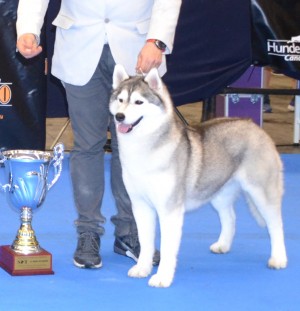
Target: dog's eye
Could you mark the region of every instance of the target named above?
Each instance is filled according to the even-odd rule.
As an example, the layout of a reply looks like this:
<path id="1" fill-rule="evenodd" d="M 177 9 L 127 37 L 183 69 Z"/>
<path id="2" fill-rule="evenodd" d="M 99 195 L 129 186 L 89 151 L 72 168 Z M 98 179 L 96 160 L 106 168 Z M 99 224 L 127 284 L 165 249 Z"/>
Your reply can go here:
<path id="1" fill-rule="evenodd" d="M 123 99 L 120 98 L 118 99 L 120 103 L 123 103 Z"/>
<path id="2" fill-rule="evenodd" d="M 139 100 L 136 100 L 135 103 L 136 105 L 140 105 L 143 104 L 143 101 Z"/>

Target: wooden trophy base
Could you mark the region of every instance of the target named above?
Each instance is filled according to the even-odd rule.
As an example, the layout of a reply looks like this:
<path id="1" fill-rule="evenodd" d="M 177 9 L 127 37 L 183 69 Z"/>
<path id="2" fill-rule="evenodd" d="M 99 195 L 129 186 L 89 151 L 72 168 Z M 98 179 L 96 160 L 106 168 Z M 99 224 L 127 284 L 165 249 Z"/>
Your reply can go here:
<path id="1" fill-rule="evenodd" d="M 37 275 L 54 274 L 52 267 L 52 256 L 50 253 L 43 249 L 39 253 L 26 255 L 14 252 L 8 244 L 4 246 L 0 246 L 0 266 L 10 274 L 14 276 Z"/>

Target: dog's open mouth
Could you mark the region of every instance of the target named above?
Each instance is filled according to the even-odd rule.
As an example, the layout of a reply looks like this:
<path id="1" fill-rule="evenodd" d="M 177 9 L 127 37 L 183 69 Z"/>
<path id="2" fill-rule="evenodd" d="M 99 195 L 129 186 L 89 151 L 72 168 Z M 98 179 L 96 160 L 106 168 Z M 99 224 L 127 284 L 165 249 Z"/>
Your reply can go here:
<path id="1" fill-rule="evenodd" d="M 143 117 L 142 115 L 139 119 L 132 124 L 119 123 L 118 126 L 118 131 L 121 133 L 127 133 L 131 132 L 134 127 L 139 124 L 139 123 L 143 118 Z"/>

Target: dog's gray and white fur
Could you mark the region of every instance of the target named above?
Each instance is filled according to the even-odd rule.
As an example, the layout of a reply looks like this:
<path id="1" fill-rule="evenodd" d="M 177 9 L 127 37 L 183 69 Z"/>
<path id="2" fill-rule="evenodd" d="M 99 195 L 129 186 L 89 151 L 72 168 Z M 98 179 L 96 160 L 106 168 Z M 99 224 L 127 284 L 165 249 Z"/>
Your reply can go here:
<path id="1" fill-rule="evenodd" d="M 260 224 L 266 224 L 271 239 L 271 255 L 268 263 L 269 267 L 277 269 L 285 268 L 287 264 L 281 209 L 283 190 L 282 164 L 273 142 L 265 132 L 250 120 L 222 118 L 206 122 L 197 130 L 185 126 L 175 113 L 170 96 L 156 69 L 152 69 L 145 77 L 129 77 L 121 65 L 116 65 L 113 77 L 113 91 L 110 103 L 110 110 L 115 118 L 124 182 L 132 203 L 133 212 L 138 228 L 141 251 L 137 264 L 129 270 L 128 275 L 132 277 L 147 277 L 152 271 L 152 259 L 155 249 L 155 230 L 156 218 L 158 214 L 161 236 L 161 259 L 157 273 L 150 278 L 149 285 L 157 287 L 169 287 L 173 281 L 182 231 L 184 212 L 197 208 L 209 201 L 218 212 L 221 224 L 221 232 L 218 240 L 209 247 L 213 253 L 225 253 L 230 250 L 235 232 L 235 214 L 233 204 L 240 191 L 244 193 L 254 216 Z"/>

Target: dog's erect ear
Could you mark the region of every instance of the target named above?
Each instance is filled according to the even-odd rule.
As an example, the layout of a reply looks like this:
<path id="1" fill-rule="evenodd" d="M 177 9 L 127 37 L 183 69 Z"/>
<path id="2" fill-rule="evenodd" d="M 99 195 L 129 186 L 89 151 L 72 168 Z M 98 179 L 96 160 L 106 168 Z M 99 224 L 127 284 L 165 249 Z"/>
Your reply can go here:
<path id="1" fill-rule="evenodd" d="M 163 83 L 159 75 L 157 68 L 152 68 L 146 76 L 144 80 L 147 82 L 151 89 L 152 89 L 157 92 L 159 92 L 163 87 Z"/>
<path id="2" fill-rule="evenodd" d="M 122 65 L 118 64 L 116 64 L 114 69 L 113 78 L 113 86 L 112 84 L 113 89 L 116 89 L 122 81 L 123 81 L 129 78 L 128 74 L 126 73 L 125 69 Z"/>

